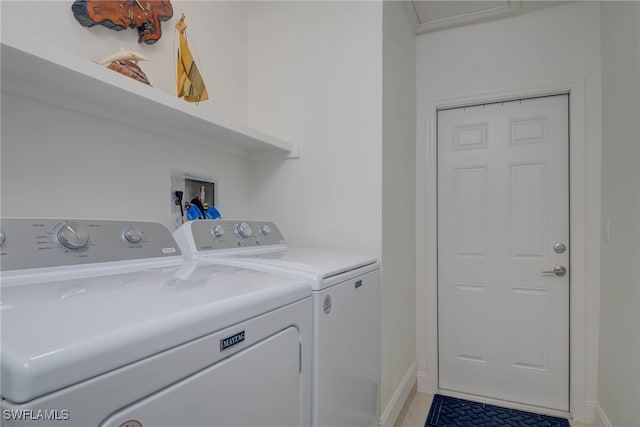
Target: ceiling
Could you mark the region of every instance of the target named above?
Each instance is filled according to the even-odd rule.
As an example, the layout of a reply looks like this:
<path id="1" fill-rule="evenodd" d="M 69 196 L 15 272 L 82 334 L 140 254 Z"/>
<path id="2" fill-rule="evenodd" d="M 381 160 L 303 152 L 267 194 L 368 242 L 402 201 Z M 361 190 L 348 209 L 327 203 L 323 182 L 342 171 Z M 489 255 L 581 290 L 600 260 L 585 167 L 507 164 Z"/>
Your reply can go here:
<path id="1" fill-rule="evenodd" d="M 567 1 L 516 1 L 512 0 L 492 1 L 469 1 L 447 0 L 440 1 L 424 0 L 404 1 L 406 8 L 411 18 L 417 34 L 470 24 L 512 16 L 546 7 L 567 3 Z"/>

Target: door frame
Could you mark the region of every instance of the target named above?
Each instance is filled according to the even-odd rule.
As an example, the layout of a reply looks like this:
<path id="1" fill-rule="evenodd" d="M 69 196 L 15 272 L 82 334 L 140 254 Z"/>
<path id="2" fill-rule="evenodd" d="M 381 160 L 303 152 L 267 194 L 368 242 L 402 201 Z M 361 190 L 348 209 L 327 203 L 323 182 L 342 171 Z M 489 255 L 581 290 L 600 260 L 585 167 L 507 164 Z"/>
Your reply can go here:
<path id="1" fill-rule="evenodd" d="M 416 220 L 416 233 L 417 325 L 418 391 L 429 393 L 438 393 L 437 260 L 437 199 L 437 110 L 441 109 L 551 95 L 569 94 L 569 135 L 570 237 L 571 249 L 569 267 L 571 273 L 570 288 L 570 349 L 569 396 L 570 414 L 577 421 L 594 423 L 596 402 L 600 273 L 600 246 L 601 188 L 600 139 L 593 135 L 588 138 L 586 127 L 586 81 L 582 79 L 574 82 L 519 90 L 473 94 L 452 98 L 428 100 L 421 113 L 426 115 L 425 156 L 422 160 L 426 168 L 424 175 L 417 178 L 425 181 L 424 194 L 417 193 L 418 202 Z M 422 143 L 419 133 L 418 144 Z"/>

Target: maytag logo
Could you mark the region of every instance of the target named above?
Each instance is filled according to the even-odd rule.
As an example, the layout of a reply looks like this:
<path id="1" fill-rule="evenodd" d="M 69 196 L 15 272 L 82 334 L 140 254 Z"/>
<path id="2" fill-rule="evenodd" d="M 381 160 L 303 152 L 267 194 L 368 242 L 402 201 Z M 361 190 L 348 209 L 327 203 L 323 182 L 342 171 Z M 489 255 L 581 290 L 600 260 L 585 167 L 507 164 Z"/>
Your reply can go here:
<path id="1" fill-rule="evenodd" d="M 238 344 L 244 341 L 245 339 L 245 332 L 244 330 L 240 332 L 229 337 L 221 339 L 220 342 L 220 351 L 222 351 Z"/>

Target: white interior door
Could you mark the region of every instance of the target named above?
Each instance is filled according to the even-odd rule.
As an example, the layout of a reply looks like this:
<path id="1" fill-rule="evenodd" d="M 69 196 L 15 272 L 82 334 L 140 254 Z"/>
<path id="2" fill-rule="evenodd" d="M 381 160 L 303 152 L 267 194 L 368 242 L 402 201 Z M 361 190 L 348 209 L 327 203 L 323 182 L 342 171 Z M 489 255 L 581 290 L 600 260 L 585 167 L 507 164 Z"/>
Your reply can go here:
<path id="1" fill-rule="evenodd" d="M 438 111 L 438 299 L 439 389 L 459 392 L 565 411 L 569 410 L 569 268 L 568 94 Z M 566 274 L 554 273 L 554 267 L 567 268 Z"/>

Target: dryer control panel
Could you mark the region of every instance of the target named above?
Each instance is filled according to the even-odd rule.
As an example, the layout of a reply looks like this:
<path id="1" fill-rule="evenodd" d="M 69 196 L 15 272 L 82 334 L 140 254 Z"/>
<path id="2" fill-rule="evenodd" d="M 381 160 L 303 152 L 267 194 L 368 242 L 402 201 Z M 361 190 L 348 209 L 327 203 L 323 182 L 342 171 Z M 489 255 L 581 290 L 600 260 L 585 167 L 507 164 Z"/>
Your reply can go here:
<path id="1" fill-rule="evenodd" d="M 180 256 L 181 252 L 170 232 L 164 225 L 153 222 L 28 218 L 7 218 L 1 220 L 0 261 L 2 271 L 64 266 L 120 261 L 128 261 L 176 256 Z"/>
<path id="2" fill-rule="evenodd" d="M 242 248 L 273 247 L 286 245 L 286 241 L 277 226 L 273 222 L 241 220 L 194 220 L 187 223 L 174 232 L 174 236 L 178 242 L 183 247 L 190 247 L 197 252 L 237 249 Z M 195 245 L 194 249 L 191 244 Z"/>

